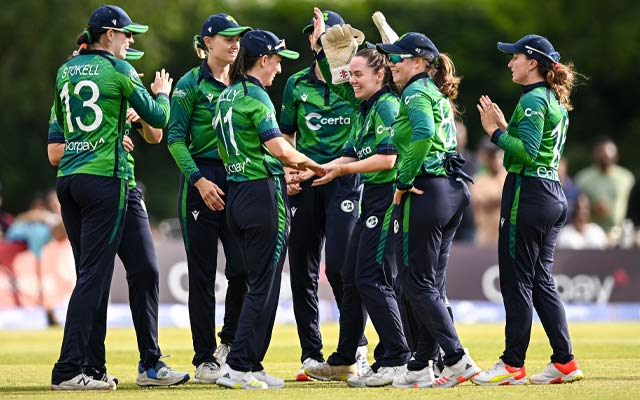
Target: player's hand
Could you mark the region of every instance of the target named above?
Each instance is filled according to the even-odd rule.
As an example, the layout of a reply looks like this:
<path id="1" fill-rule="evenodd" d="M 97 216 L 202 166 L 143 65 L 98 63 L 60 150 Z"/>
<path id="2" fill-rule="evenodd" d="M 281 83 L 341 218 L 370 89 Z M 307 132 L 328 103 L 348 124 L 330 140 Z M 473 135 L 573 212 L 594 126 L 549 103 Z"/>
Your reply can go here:
<path id="1" fill-rule="evenodd" d="M 314 7 L 314 18 L 313 23 L 314 29 L 311 35 L 312 35 L 311 43 L 314 51 L 318 52 L 321 48 L 319 45 L 320 41 L 320 37 L 324 34 L 326 30 L 326 26 L 324 21 L 324 17 L 321 10 L 317 7 Z"/>
<path id="2" fill-rule="evenodd" d="M 151 89 L 155 96 L 161 93 L 169 95 L 171 91 L 173 80 L 170 76 L 168 72 L 167 73 L 164 68 L 160 72 L 156 71 L 155 80 L 151 85 Z"/>
<path id="3" fill-rule="evenodd" d="M 421 190 L 414 187 L 411 187 L 411 188 L 407 190 L 403 190 L 397 189 L 394 195 L 393 202 L 396 205 L 400 205 L 403 195 L 408 192 L 416 194 L 417 195 L 421 195 L 425 192 Z"/>
<path id="4" fill-rule="evenodd" d="M 323 167 L 314 161 L 310 159 L 307 156 L 306 160 L 297 164 L 297 168 L 301 171 L 311 170 L 314 174 L 321 177 L 325 175 L 325 171 Z"/>
<path id="5" fill-rule="evenodd" d="M 122 140 L 124 149 L 128 154 L 134 150 L 134 144 L 132 140 L 128 135 L 124 135 Z"/>
<path id="6" fill-rule="evenodd" d="M 299 184 L 295 183 L 293 184 L 287 184 L 287 192 L 288 196 L 293 196 L 299 194 L 302 190 L 301 186 Z"/>
<path id="7" fill-rule="evenodd" d="M 129 108 L 127 109 L 126 120 L 128 122 L 139 122 L 141 119 L 137 113 L 133 108 Z"/>
<path id="8" fill-rule="evenodd" d="M 223 211 L 225 204 L 221 197 L 226 194 L 217 186 L 218 185 L 203 177 L 195 182 L 194 186 L 198 189 L 203 200 L 207 207 L 213 211 Z"/>
<path id="9" fill-rule="evenodd" d="M 499 128 L 506 131 L 507 124 L 502 112 L 497 104 L 493 103 L 489 97 L 485 95 L 482 95 L 477 106 L 480 116 L 482 125 L 487 135 L 491 136 L 495 130 Z"/>
<path id="10" fill-rule="evenodd" d="M 341 165 L 330 164 L 326 164 L 322 166 L 326 172 L 324 176 L 317 179 L 312 182 L 311 186 L 318 186 L 326 184 L 332 181 L 336 178 L 343 175 Z"/>

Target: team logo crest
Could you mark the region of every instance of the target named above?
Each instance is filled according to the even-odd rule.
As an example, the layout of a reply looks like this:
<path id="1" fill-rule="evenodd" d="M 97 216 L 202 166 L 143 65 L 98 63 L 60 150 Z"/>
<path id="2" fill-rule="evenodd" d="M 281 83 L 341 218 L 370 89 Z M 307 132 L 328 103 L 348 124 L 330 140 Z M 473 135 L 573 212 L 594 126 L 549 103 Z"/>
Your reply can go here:
<path id="1" fill-rule="evenodd" d="M 378 218 L 375 216 L 370 216 L 366 221 L 365 223 L 366 227 L 371 229 L 378 225 Z"/>
<path id="2" fill-rule="evenodd" d="M 348 213 L 353 211 L 355 207 L 354 203 L 350 200 L 346 200 L 341 203 L 341 210 Z"/>

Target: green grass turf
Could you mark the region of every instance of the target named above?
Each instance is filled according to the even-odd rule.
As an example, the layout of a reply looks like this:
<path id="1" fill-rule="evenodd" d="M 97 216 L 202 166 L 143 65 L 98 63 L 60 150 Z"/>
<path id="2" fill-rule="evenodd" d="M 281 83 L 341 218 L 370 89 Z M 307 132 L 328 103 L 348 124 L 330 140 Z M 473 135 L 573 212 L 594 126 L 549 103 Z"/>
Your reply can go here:
<path id="1" fill-rule="evenodd" d="M 292 380 L 299 366 L 299 345 L 294 325 L 280 325 L 275 328 L 272 342 L 264 363 L 267 372 L 286 380 L 286 386 L 283 390 L 253 391 L 223 389 L 213 385 L 198 385 L 191 382 L 176 388 L 138 388 L 135 383 L 138 354 L 133 329 L 109 329 L 107 336 L 107 364 L 110 373 L 119 377 L 120 383 L 117 392 L 54 392 L 49 389 L 51 368 L 58 356 L 61 342 L 62 329 L 53 329 L 38 331 L 0 331 L 0 397 L 4 399 L 19 398 L 23 399 L 60 398 L 95 399 L 101 398 L 136 399 L 140 398 L 185 400 L 198 398 L 235 399 L 357 399 L 410 399 L 414 398 L 461 399 L 570 399 L 574 400 L 605 399 L 627 400 L 640 398 L 640 323 L 575 323 L 570 326 L 575 356 L 579 359 L 587 379 L 573 384 L 545 386 L 477 387 L 467 382 L 454 389 L 402 389 L 386 388 L 354 389 L 341 382 L 296 382 Z M 457 325 L 463 344 L 481 368 L 488 368 L 496 362 L 503 345 L 503 326 L 499 324 Z M 190 363 L 192 355 L 190 332 L 185 329 L 163 328 L 160 332 L 160 343 L 164 352 L 174 355 L 167 362 L 177 370 L 188 371 L 193 378 L 194 369 Z M 540 325 L 535 324 L 526 367 L 531 375 L 546 366 L 550 352 L 548 342 Z M 338 328 L 336 324 L 323 324 L 322 329 L 325 345 L 325 356 L 335 349 Z M 377 338 L 375 332 L 368 326 L 370 357 Z"/>

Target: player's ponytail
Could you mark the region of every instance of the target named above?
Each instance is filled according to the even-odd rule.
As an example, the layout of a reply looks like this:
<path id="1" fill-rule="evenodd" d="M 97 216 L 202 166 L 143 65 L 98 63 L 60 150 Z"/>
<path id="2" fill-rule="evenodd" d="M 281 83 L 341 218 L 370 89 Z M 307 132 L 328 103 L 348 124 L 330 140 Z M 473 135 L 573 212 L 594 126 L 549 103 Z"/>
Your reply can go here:
<path id="1" fill-rule="evenodd" d="M 559 102 L 570 112 L 573 108 L 570 99 L 571 92 L 576 82 L 576 79 L 579 74 L 575 69 L 573 63 L 562 64 L 558 62 L 553 64 L 553 66 L 546 66 L 541 63 L 538 63 L 538 70 L 545 80 L 558 99 Z"/>
<path id="2" fill-rule="evenodd" d="M 430 64 L 429 74 L 443 95 L 444 94 L 450 100 L 454 114 L 458 114 L 458 111 L 454 101 L 458 96 L 458 88 L 462 79 L 463 78 L 456 75 L 455 66 L 450 57 L 443 53 L 440 53 L 439 57 Z"/>
<path id="3" fill-rule="evenodd" d="M 98 33 L 92 32 L 90 25 L 76 38 L 76 44 L 79 46 L 90 46 L 95 43 L 99 42 L 100 38 L 104 32 Z"/>
<path id="4" fill-rule="evenodd" d="M 229 76 L 230 84 L 232 84 L 238 80 L 243 78 L 247 76 L 247 71 L 253 67 L 261 57 L 251 57 L 247 56 L 246 52 L 246 48 L 244 46 L 240 46 L 237 57 L 231 65 L 229 71 Z"/>
<path id="5" fill-rule="evenodd" d="M 193 46 L 198 58 L 202 59 L 206 59 L 208 50 L 201 36 L 199 35 L 195 35 L 193 39 Z"/>

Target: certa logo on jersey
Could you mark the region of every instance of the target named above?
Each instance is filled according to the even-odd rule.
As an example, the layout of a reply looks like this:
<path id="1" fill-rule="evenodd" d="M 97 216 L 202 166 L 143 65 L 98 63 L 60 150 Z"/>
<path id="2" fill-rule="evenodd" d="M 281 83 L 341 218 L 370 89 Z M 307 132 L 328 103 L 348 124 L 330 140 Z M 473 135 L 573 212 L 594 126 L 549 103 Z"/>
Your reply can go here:
<path id="1" fill-rule="evenodd" d="M 308 114 L 305 118 L 306 122 L 308 128 L 315 131 L 321 129 L 323 126 L 328 125 L 332 126 L 337 125 L 350 125 L 350 117 L 338 116 L 340 117 L 324 117 L 317 113 L 313 112 Z"/>

